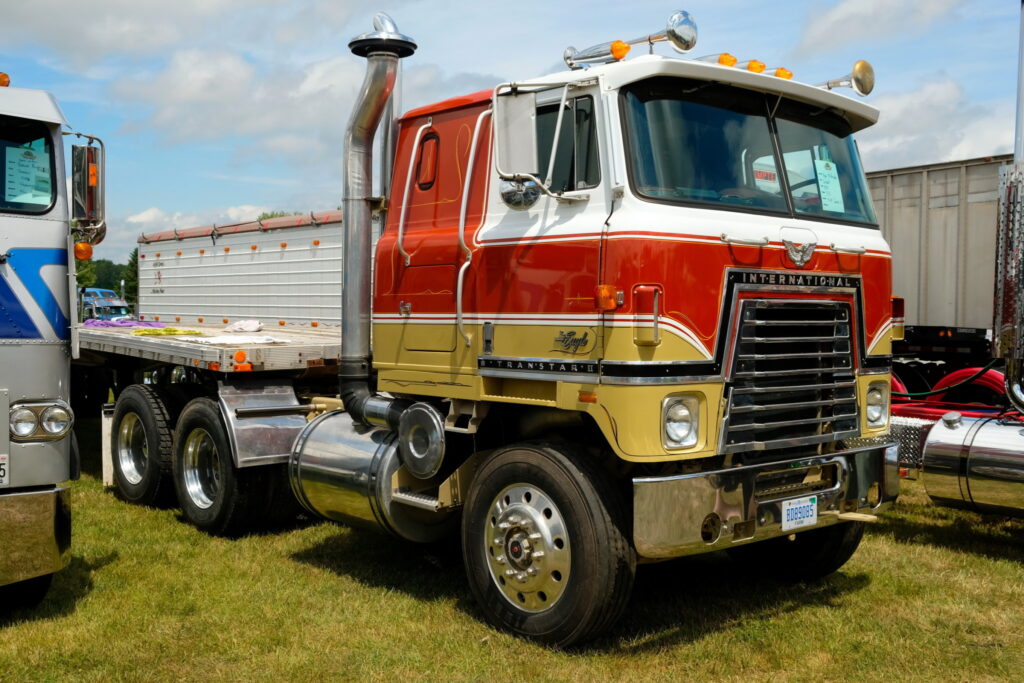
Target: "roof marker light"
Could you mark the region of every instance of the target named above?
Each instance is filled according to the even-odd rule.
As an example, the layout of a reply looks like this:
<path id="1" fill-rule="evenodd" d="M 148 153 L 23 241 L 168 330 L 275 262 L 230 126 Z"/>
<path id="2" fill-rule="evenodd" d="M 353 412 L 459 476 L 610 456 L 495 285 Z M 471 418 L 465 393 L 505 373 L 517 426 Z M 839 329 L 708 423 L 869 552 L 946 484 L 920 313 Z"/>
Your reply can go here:
<path id="1" fill-rule="evenodd" d="M 700 57 L 695 60 L 703 62 L 716 63 L 723 66 L 732 67 L 736 65 L 738 60 L 735 56 L 726 52 L 721 53 L 717 53 Z"/>
<path id="2" fill-rule="evenodd" d="M 758 60 L 754 59 L 744 63 L 745 64 L 740 65 L 747 70 L 756 73 L 763 73 L 766 68 L 766 64 Z"/>
<path id="3" fill-rule="evenodd" d="M 774 70 L 773 75 L 779 78 L 790 80 L 793 78 L 793 73 L 789 70 L 783 67 L 779 67 Z"/>
<path id="4" fill-rule="evenodd" d="M 8 87 L 10 84 L 10 78 L 8 74 L 0 71 L 0 87 Z"/>
<path id="5" fill-rule="evenodd" d="M 615 40 L 610 45 L 610 54 L 615 61 L 621 61 L 629 53 L 631 46 L 626 42 L 619 40 Z"/>

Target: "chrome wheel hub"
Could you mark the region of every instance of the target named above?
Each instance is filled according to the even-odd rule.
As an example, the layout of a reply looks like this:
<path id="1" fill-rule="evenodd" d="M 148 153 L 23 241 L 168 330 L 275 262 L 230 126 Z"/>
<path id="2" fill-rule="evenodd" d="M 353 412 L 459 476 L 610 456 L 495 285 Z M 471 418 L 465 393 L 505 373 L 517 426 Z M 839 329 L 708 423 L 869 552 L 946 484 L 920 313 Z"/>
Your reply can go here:
<path id="1" fill-rule="evenodd" d="M 535 486 L 524 484 L 515 484 L 504 489 L 492 500 L 485 539 L 485 550 L 492 579 L 505 599 L 518 608 L 528 612 L 542 612 L 552 607 L 562 595 L 568 583 L 571 566 L 571 549 L 564 520 L 559 510 L 547 494 Z"/>
<path id="2" fill-rule="evenodd" d="M 202 428 L 195 428 L 189 434 L 184 445 L 183 474 L 185 488 L 192 503 L 198 508 L 206 509 L 212 506 L 220 490 L 221 484 L 221 471 L 217 448 L 210 434 Z"/>
<path id="3" fill-rule="evenodd" d="M 133 412 L 123 414 L 118 431 L 118 446 L 117 450 L 118 464 L 122 474 L 129 484 L 136 485 L 141 482 L 145 473 L 148 461 L 148 446 L 143 425 L 137 414 Z"/>

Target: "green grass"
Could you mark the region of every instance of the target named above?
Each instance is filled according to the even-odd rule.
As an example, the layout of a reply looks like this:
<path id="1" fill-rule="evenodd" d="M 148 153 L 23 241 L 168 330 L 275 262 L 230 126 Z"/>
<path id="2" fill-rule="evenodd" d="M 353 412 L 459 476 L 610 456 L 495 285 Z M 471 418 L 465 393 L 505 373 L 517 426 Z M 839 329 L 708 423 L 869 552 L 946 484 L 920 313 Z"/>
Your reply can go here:
<path id="1" fill-rule="evenodd" d="M 209 537 L 180 522 L 177 511 L 140 508 L 120 502 L 95 479 L 96 463 L 86 460 L 87 475 L 73 486 L 74 524 L 73 558 L 40 608 L 0 618 L 0 679 L 19 680 L 465 679 L 509 681 L 695 679 L 776 680 L 1019 679 L 1024 671 L 1024 523 L 951 511 L 929 505 L 922 486 L 908 481 L 900 504 L 871 529 L 856 555 L 838 574 L 818 583 L 790 586 L 756 578 L 756 568 L 743 570 L 723 556 L 707 556 L 642 567 L 626 618 L 604 638 L 571 652 L 555 652 L 492 630 L 483 622 L 465 584 L 457 545 L 415 547 L 377 534 L 318 523 L 233 541 Z"/>

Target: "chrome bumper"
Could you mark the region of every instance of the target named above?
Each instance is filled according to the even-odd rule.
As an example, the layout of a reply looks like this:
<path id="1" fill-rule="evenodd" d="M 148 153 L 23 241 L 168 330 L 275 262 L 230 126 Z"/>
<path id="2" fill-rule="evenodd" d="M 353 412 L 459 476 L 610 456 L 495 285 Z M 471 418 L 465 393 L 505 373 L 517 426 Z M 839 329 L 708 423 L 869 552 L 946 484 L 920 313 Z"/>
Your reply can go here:
<path id="1" fill-rule="evenodd" d="M 56 572 L 66 567 L 70 559 L 71 526 L 70 487 L 64 486 L 48 490 L 0 494 L 0 586 Z"/>
<path id="2" fill-rule="evenodd" d="M 826 455 L 687 475 L 633 479 L 634 512 L 633 537 L 638 555 L 648 558 L 668 558 L 726 549 L 730 546 L 784 535 L 781 522 L 782 501 L 813 495 L 817 497 L 818 523 L 798 530 L 818 528 L 841 521 L 841 517 L 854 512 L 876 512 L 889 506 L 898 496 L 899 486 L 897 446 L 893 443 L 880 446 L 861 447 Z"/>

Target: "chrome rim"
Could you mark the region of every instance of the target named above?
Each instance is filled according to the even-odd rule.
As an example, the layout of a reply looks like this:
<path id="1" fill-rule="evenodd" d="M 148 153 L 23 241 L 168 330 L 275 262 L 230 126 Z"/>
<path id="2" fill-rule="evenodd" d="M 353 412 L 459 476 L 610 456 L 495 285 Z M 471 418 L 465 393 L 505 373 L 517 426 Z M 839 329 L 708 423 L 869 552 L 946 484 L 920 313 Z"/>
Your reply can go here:
<path id="1" fill-rule="evenodd" d="M 124 413 L 119 426 L 117 455 L 119 467 L 123 476 L 129 484 L 136 485 L 142 481 L 148 464 L 149 450 L 144 428 L 137 414 L 133 412 Z"/>
<path id="2" fill-rule="evenodd" d="M 211 507 L 220 490 L 221 484 L 221 471 L 217 448 L 211 436 L 205 429 L 196 428 L 189 433 L 184 446 L 183 475 L 186 492 L 194 505 L 199 508 L 204 509 Z"/>
<path id="3" fill-rule="evenodd" d="M 505 599 L 520 610 L 533 613 L 543 612 L 553 607 L 562 596 L 570 578 L 571 548 L 564 519 L 560 511 L 548 495 L 536 486 L 525 484 L 514 484 L 501 491 L 491 503 L 484 541 L 489 570 L 493 581 Z"/>

